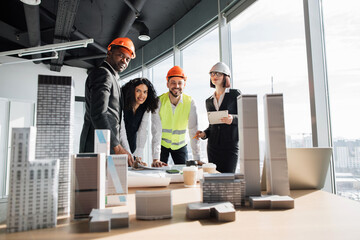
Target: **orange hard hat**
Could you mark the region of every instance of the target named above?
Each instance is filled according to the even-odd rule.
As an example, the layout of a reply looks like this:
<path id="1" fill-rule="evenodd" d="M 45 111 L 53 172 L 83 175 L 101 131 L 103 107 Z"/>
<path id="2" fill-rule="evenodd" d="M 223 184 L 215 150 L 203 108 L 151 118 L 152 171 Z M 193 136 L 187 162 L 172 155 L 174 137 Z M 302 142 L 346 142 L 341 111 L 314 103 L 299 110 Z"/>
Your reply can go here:
<path id="1" fill-rule="evenodd" d="M 135 47 L 131 39 L 127 38 L 115 38 L 108 46 L 108 51 L 110 51 L 113 44 L 114 45 L 115 45 L 123 47 L 129 51 L 131 55 L 131 58 L 134 59 L 136 57 L 135 52 Z"/>
<path id="2" fill-rule="evenodd" d="M 182 68 L 178 66 L 175 66 L 171 68 L 168 72 L 166 78 L 168 80 L 172 77 L 180 77 L 184 79 L 186 82 L 187 77 L 186 77 L 184 72 Z"/>

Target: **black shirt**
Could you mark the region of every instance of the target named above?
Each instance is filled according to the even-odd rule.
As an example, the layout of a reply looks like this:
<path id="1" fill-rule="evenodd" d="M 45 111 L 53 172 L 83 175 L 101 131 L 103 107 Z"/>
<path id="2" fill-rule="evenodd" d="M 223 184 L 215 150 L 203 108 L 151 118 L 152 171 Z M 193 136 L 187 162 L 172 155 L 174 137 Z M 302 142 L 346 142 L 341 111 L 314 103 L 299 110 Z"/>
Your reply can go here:
<path id="1" fill-rule="evenodd" d="M 136 142 L 137 132 L 139 128 L 142 121 L 143 116 L 145 112 L 145 108 L 141 105 L 140 105 L 134 115 L 133 110 L 124 110 L 124 118 L 127 137 L 131 152 L 132 152 L 133 154 L 136 149 Z"/>

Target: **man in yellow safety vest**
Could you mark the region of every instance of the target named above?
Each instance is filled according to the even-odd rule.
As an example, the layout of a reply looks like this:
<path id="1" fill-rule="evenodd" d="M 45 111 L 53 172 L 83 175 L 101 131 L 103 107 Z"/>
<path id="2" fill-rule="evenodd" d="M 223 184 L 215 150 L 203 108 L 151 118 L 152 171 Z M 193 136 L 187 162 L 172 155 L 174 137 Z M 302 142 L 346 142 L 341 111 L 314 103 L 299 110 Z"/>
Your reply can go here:
<path id="1" fill-rule="evenodd" d="M 187 78 L 183 70 L 179 66 L 175 66 L 169 70 L 166 78 L 168 90 L 170 91 L 159 96 L 160 104 L 158 111 L 152 116 L 152 129 L 153 135 L 161 129 L 161 154 L 160 151 L 160 138 L 154 137 L 152 142 L 153 150 L 153 164 L 151 165 L 158 167 L 166 165 L 170 154 L 175 164 L 184 164 L 188 157 L 187 144 L 185 139 L 187 128 L 189 129 L 189 133 L 191 144 L 193 160 L 200 160 L 200 148 L 199 141 L 193 138 L 198 130 L 198 121 L 195 103 L 191 97 L 183 93 Z"/>

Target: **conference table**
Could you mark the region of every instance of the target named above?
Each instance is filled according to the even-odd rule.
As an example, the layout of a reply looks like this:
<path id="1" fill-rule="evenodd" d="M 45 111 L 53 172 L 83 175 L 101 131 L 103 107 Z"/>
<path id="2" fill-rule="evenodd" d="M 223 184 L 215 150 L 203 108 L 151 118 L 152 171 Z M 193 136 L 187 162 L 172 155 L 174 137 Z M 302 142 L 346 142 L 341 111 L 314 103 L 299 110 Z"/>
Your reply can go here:
<path id="1" fill-rule="evenodd" d="M 215 219 L 192 220 L 186 219 L 186 207 L 188 203 L 201 201 L 201 191 L 200 186 L 193 188 L 186 188 L 180 183 L 171 184 L 167 187 L 154 188 L 130 188 L 127 205 L 113 208 L 113 212 L 129 212 L 130 222 L 129 228 L 113 229 L 109 232 L 89 233 L 89 224 L 87 219 L 71 221 L 67 218 L 59 217 L 57 228 L 41 229 L 15 233 L 6 233 L 5 224 L 0 225 L 0 239 L 127 239 L 165 239 L 169 240 L 176 239 L 186 240 L 199 239 L 248 239 L 252 240 L 261 239 L 360 239 L 360 203 L 320 190 L 291 190 L 291 196 L 295 201 L 295 208 L 285 210 L 253 209 L 248 205 L 242 208 L 236 209 L 236 220 L 232 222 L 219 222 Z M 173 218 L 161 220 L 136 220 L 135 195 L 135 190 L 146 190 L 150 191 L 172 189 Z"/>

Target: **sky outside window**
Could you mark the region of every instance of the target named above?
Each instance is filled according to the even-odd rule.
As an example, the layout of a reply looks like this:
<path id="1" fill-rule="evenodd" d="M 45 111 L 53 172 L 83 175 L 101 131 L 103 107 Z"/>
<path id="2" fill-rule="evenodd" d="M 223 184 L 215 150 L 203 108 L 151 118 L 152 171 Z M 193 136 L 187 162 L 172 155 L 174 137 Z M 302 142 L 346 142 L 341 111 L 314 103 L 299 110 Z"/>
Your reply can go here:
<path id="1" fill-rule="evenodd" d="M 264 141 L 265 137 L 264 130 L 264 122 L 263 95 L 270 93 L 283 93 L 284 99 L 285 124 L 287 139 L 287 147 L 308 147 L 312 146 L 311 139 L 311 131 L 309 89 L 308 82 L 305 38 L 303 8 L 303 0 L 294 0 L 290 1 L 280 0 L 269 1 L 259 0 L 231 22 L 231 29 L 232 53 L 234 80 L 234 88 L 240 89 L 243 94 L 258 94 L 259 134 L 260 141 Z"/>

